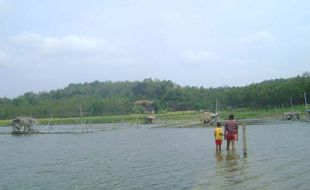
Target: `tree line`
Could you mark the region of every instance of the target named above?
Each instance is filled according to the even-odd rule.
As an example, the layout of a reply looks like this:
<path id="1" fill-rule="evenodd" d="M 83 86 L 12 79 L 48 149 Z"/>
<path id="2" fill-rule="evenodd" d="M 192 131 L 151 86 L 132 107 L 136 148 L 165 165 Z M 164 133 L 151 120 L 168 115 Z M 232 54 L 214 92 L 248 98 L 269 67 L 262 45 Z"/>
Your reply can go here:
<path id="1" fill-rule="evenodd" d="M 113 115 L 136 113 L 141 111 L 141 106 L 135 104 L 135 100 L 152 100 L 154 109 L 158 113 L 168 111 L 207 110 L 214 111 L 216 102 L 218 102 L 219 109 L 248 108 L 265 108 L 279 106 L 288 106 L 292 103 L 296 105 L 304 104 L 304 93 L 310 94 L 310 73 L 306 72 L 293 78 L 267 80 L 259 83 L 255 83 L 240 87 L 227 87 L 209 88 L 178 85 L 169 80 L 146 79 L 132 82 L 128 81 L 117 82 L 107 81 L 103 82 L 95 81 L 90 83 L 76 84 L 71 84 L 64 88 L 50 91 L 37 93 L 29 92 L 15 98 L 0 98 L 0 119 L 10 119 L 17 116 L 50 117 L 75 117 L 80 115 L 80 110 L 83 110 L 84 114 L 88 116 Z"/>

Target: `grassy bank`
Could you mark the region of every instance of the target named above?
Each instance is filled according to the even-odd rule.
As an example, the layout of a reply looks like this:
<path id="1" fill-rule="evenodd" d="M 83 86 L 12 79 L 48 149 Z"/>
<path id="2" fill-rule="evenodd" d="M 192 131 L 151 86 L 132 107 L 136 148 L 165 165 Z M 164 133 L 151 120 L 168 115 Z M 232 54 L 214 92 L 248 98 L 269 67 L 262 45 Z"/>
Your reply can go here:
<path id="1" fill-rule="evenodd" d="M 146 114 L 130 114 L 128 115 L 121 115 L 103 116 L 87 117 L 79 118 L 81 117 L 60 118 L 36 118 L 42 126 L 43 125 L 47 125 L 48 123 L 55 124 L 64 124 L 62 125 L 71 124 L 76 124 L 83 120 L 87 123 L 91 123 L 95 124 L 102 123 L 133 123 L 137 122 L 140 123 L 144 121 L 144 117 L 148 115 Z M 198 118 L 197 113 L 198 112 L 192 111 L 186 111 L 182 112 L 170 112 L 162 114 L 156 114 L 156 118 L 163 120 L 189 120 L 193 119 Z M 11 121 L 12 120 L 0 120 L 0 126 L 5 126 L 10 125 Z"/>
<path id="2" fill-rule="evenodd" d="M 305 111 L 305 106 L 296 106 L 293 108 L 275 108 L 255 109 L 243 108 L 237 109 L 225 110 L 221 111 L 220 116 L 221 120 L 228 118 L 228 114 L 234 114 L 237 119 L 282 119 L 284 112 L 296 111 L 301 113 L 301 119 L 306 118 Z M 83 118 L 87 123 L 91 123 L 95 124 L 100 123 L 132 123 L 139 122 L 139 123 L 143 122 L 146 115 L 140 114 L 139 115 L 135 114 L 130 114 L 128 115 L 119 115 L 107 116 L 85 117 Z M 164 121 L 199 121 L 200 113 L 195 111 L 180 111 L 178 112 L 169 112 L 161 114 L 156 114 L 157 120 Z M 53 124 L 76 124 L 80 122 L 81 118 L 77 117 L 73 117 L 69 118 L 37 118 L 41 125 L 47 125 L 49 122 Z M 6 126 L 11 124 L 11 120 L 0 120 L 0 126 Z"/>

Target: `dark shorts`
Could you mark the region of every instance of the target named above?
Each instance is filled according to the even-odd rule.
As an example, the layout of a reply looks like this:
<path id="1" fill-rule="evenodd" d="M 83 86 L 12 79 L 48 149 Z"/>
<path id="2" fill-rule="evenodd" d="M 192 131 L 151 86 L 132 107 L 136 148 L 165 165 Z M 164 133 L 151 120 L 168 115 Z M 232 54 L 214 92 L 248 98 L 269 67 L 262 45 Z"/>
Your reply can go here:
<path id="1" fill-rule="evenodd" d="M 215 144 L 217 145 L 221 145 L 222 144 L 222 140 L 221 139 L 219 140 L 215 140 Z"/>
<path id="2" fill-rule="evenodd" d="M 226 140 L 232 141 L 236 141 L 237 139 L 237 134 L 232 133 L 228 133 L 226 137 Z"/>

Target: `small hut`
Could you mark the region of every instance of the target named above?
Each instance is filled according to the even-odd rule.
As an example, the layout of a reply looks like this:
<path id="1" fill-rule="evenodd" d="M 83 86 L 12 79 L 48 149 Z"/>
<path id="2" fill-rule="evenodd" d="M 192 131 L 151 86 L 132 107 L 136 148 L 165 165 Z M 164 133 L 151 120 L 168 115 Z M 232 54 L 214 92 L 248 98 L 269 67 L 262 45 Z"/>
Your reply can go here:
<path id="1" fill-rule="evenodd" d="M 151 115 L 144 118 L 145 119 L 145 123 L 148 124 L 152 124 L 156 118 L 157 117 Z"/>
<path id="2" fill-rule="evenodd" d="M 284 120 L 292 120 L 293 121 L 301 119 L 300 118 L 300 113 L 298 112 L 285 112 L 284 115 Z"/>
<path id="3" fill-rule="evenodd" d="M 215 125 L 217 121 L 219 114 L 220 113 L 204 112 L 200 115 L 200 117 L 199 118 L 202 123 L 204 124 Z"/>
<path id="4" fill-rule="evenodd" d="M 38 132 L 32 127 L 38 124 L 38 122 L 35 118 L 29 117 L 17 117 L 13 120 L 12 121 L 12 133 L 15 134 L 22 134 Z"/>
<path id="5" fill-rule="evenodd" d="M 155 122 L 153 121 L 157 118 L 154 115 L 155 111 L 154 110 L 153 103 L 155 102 L 148 100 L 138 100 L 134 103 L 137 105 L 140 105 L 142 108 L 142 113 L 145 114 L 151 114 L 144 117 L 144 120 L 146 124 L 151 124 Z"/>

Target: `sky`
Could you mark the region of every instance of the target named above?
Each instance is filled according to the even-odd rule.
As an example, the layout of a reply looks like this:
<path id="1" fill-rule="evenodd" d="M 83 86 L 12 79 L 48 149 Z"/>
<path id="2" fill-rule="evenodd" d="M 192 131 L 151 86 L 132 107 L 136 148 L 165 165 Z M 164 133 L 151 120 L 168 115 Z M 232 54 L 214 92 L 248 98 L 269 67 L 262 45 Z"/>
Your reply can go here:
<path id="1" fill-rule="evenodd" d="M 212 87 L 233 86 L 243 86 L 271 79 L 294 77 L 310 70 L 310 0 L 256 0 L 252 1 L 242 0 L 79 0 L 0 0 L 0 97 L 14 98 L 31 91 L 36 93 L 64 88 L 71 83 L 81 83 L 97 81 L 141 81 L 147 78 L 171 81 L 182 86 Z"/>

